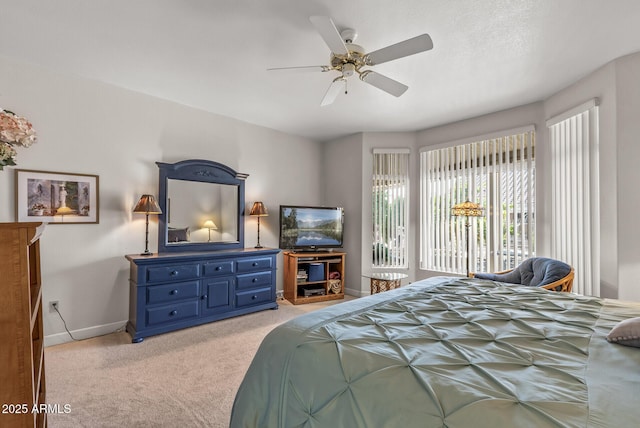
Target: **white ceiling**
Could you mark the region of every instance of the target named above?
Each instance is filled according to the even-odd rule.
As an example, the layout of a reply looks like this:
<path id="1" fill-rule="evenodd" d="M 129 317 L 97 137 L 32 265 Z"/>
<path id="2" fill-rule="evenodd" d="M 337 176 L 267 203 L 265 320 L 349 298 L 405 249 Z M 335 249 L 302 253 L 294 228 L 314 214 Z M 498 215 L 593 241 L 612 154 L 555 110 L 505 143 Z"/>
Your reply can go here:
<path id="1" fill-rule="evenodd" d="M 402 131 L 423 129 L 544 99 L 611 60 L 640 50 L 640 0 L 267 0 L 18 0 L 0 0 L 0 55 L 40 65 L 52 69 L 105 82 L 222 115 L 321 141 L 362 131 Z M 354 27 L 360 36 L 354 41 L 369 52 L 426 32 L 433 38 L 434 50 L 375 66 L 374 70 L 408 85 L 410 89 L 398 99 L 351 77 L 348 95 L 340 94 L 334 105 L 319 107 L 322 97 L 336 73 L 290 73 L 266 72 L 266 68 L 328 64 L 329 50 L 308 19 L 312 15 L 330 15 L 339 29 Z M 2 101 L 2 86 L 8 84 L 0 79 L 0 105 Z"/>

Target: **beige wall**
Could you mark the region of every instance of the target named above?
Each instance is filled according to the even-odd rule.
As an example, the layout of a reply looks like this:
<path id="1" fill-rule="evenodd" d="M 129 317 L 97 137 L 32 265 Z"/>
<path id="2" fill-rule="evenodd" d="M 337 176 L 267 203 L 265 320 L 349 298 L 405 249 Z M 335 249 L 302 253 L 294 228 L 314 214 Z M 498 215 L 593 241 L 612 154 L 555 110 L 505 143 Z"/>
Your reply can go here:
<path id="1" fill-rule="evenodd" d="M 49 300 L 60 300 L 60 309 L 75 337 L 83 338 L 111 332 L 123 326 L 128 318 L 128 285 L 129 267 L 124 255 L 144 250 L 144 217 L 131 212 L 141 193 L 158 193 L 158 170 L 155 161 L 172 162 L 192 158 L 210 159 L 225 164 L 239 172 L 250 174 L 246 182 L 246 213 L 254 200 L 263 200 L 271 214 L 261 220 L 261 244 L 272 247 L 278 247 L 279 204 L 299 204 L 318 205 L 322 203 L 321 144 L 112 86 L 72 76 L 58 74 L 39 68 L 0 57 L 0 82 L 12 82 L 0 89 L 0 105 L 30 119 L 38 132 L 39 141 L 28 149 L 19 149 L 16 168 L 94 174 L 100 175 L 100 224 L 52 225 L 46 228 L 42 241 L 42 267 L 45 334 L 49 345 L 69 339 L 58 316 L 47 309 Z M 0 172 L 0 222 L 14 222 L 14 175 L 11 167 Z M 247 246 L 255 246 L 257 219 L 246 216 L 245 221 L 245 241 Z M 157 221 L 152 217 L 150 227 L 150 250 L 157 250 Z M 277 287 L 282 290 L 282 269 L 278 269 Z"/>
<path id="2" fill-rule="evenodd" d="M 419 270 L 417 229 L 418 153 L 420 147 L 532 124 L 537 130 L 538 251 L 542 256 L 548 252 L 550 234 L 548 204 L 549 183 L 546 119 L 594 97 L 600 98 L 601 257 L 602 295 L 640 301 L 640 245 L 640 231 L 635 214 L 640 207 L 635 191 L 640 178 L 637 166 L 640 153 L 637 137 L 640 133 L 640 86 L 637 82 L 640 69 L 640 53 L 615 60 L 546 100 L 540 102 L 421 131 L 405 133 L 365 133 L 322 144 L 93 81 L 56 73 L 0 57 L 0 80 L 12 83 L 1 88 L 0 105 L 28 117 L 36 126 L 40 141 L 29 149 L 19 149 L 17 168 L 95 174 L 100 175 L 100 225 L 49 225 L 42 241 L 43 301 L 57 300 L 71 330 L 80 338 L 107 333 L 123 326 L 128 316 L 128 266 L 123 255 L 144 249 L 144 217 L 130 213 L 140 193 L 157 193 L 157 161 L 172 162 L 189 158 L 211 159 L 248 174 L 246 190 L 247 211 L 254 200 L 263 200 L 272 214 L 261 221 L 261 244 L 278 247 L 278 208 L 279 204 L 338 205 L 346 207 L 345 246 L 347 253 L 347 291 L 356 295 L 367 294 L 369 281 L 363 276 L 369 266 L 370 230 L 370 185 L 371 155 L 373 147 L 412 147 L 411 173 L 413 246 L 416 255 L 408 272 L 413 280 L 438 274 Z M 13 174 L 11 167 L 0 173 L 0 222 L 14 221 Z M 45 330 L 49 344 L 68 340 L 60 320 L 45 310 Z M 245 218 L 245 240 L 250 247 L 255 239 L 256 220 Z M 156 222 L 151 220 L 150 248 L 156 250 Z M 282 271 L 278 270 L 278 288 L 282 289 Z"/>
<path id="3" fill-rule="evenodd" d="M 536 128 L 537 245 L 538 255 L 548 255 L 550 251 L 550 181 L 547 119 L 594 98 L 600 99 L 600 194 L 601 296 L 606 297 L 640 301 L 640 284 L 637 280 L 640 276 L 640 230 L 635 213 L 640 212 L 640 198 L 635 197 L 640 179 L 640 145 L 637 137 L 640 133 L 640 85 L 636 77 L 640 75 L 640 52 L 613 61 L 543 101 L 416 132 L 381 135 L 363 133 L 361 180 L 363 195 L 359 195 L 354 188 L 351 199 L 361 198 L 362 223 L 360 240 L 365 248 L 369 248 L 371 227 L 370 200 L 365 193 L 370 191 L 370 177 L 366 174 L 371 165 L 371 148 L 388 146 L 392 140 L 401 145 L 413 140 L 411 170 L 413 219 L 418 219 L 417 192 L 419 180 L 419 148 L 533 124 Z M 442 274 L 415 268 L 409 271 L 411 281 Z M 413 267 L 419 264 L 419 246 L 417 222 L 412 220 L 414 226 Z M 360 262 L 360 270 L 364 273 L 370 262 L 368 252 L 364 251 Z M 366 294 L 366 278 L 361 278 L 361 293 Z"/>
<path id="4" fill-rule="evenodd" d="M 640 53 L 622 58 L 616 62 L 616 72 L 617 124 L 616 128 L 617 138 L 617 170 L 618 256 L 618 263 L 619 299 L 640 301 L 640 231 L 638 215 L 640 211 L 640 197 L 638 191 L 640 180 L 640 84 L 638 79 L 640 75 Z"/>
<path id="5" fill-rule="evenodd" d="M 356 134 L 323 145 L 323 158 L 324 206 L 342 206 L 345 210 L 344 239 L 344 250 L 346 254 L 345 281 L 345 292 L 349 294 L 359 296 L 361 272 L 360 265 L 362 251 L 360 224 L 362 220 L 362 195 L 364 194 L 362 176 L 362 134 Z"/>

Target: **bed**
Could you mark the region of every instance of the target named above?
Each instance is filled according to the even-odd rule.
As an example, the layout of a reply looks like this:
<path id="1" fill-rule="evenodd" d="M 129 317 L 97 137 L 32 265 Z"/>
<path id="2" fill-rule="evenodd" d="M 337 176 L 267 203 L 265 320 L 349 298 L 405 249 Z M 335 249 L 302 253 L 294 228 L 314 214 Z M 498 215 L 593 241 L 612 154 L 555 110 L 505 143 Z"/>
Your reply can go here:
<path id="1" fill-rule="evenodd" d="M 619 321 L 640 316 L 640 304 L 551 292 L 543 289 L 469 278 L 437 277 L 415 283 L 402 288 L 346 302 L 298 317 L 276 328 L 265 337 L 236 395 L 231 416 L 231 427 L 613 427 L 631 426 L 640 422 L 640 348 L 607 342 L 606 336 Z"/>

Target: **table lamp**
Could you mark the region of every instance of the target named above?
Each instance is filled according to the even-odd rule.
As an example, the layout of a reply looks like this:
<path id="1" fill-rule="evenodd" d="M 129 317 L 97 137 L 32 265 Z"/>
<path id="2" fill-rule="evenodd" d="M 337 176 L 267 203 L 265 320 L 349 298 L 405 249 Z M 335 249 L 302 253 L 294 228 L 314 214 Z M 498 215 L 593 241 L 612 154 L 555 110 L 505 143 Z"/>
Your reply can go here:
<path id="1" fill-rule="evenodd" d="M 251 216 L 258 216 L 257 239 L 257 244 L 254 248 L 263 248 L 260 243 L 260 217 L 264 216 L 268 216 L 268 212 L 266 208 L 262 202 L 254 202 L 254 203 L 249 214 Z"/>
<path id="2" fill-rule="evenodd" d="M 153 254 L 148 250 L 149 218 L 149 214 L 162 214 L 161 210 L 156 200 L 156 198 L 152 195 L 146 194 L 141 196 L 138 202 L 133 211 L 135 213 L 142 213 L 146 214 L 146 223 L 145 246 L 145 251 L 139 255 L 147 256 Z"/>

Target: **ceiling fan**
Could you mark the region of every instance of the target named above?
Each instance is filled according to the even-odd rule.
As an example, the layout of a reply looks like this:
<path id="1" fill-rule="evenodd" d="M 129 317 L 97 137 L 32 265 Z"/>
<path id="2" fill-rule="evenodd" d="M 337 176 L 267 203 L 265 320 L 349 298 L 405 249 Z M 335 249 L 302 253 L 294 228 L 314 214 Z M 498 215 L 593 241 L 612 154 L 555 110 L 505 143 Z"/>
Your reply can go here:
<path id="1" fill-rule="evenodd" d="M 361 80 L 398 98 L 407 90 L 408 86 L 374 71 L 362 68 L 372 66 L 429 50 L 433 48 L 433 42 L 428 34 L 423 34 L 366 54 L 364 48 L 353 43 L 358 34 L 352 29 L 346 29 L 339 33 L 331 18 L 326 16 L 311 16 L 309 19 L 331 51 L 330 60 L 330 65 L 293 67 L 270 68 L 269 71 L 318 71 L 323 72 L 336 71 L 341 74 L 333 80 L 322 100 L 321 105 L 325 106 L 334 102 L 338 94 L 342 91 L 347 92 L 347 78 L 357 73 Z"/>

